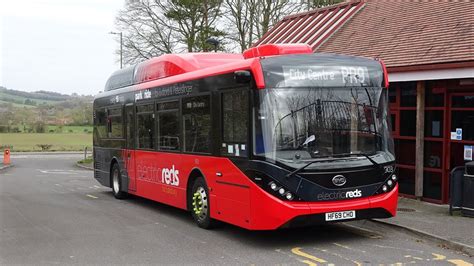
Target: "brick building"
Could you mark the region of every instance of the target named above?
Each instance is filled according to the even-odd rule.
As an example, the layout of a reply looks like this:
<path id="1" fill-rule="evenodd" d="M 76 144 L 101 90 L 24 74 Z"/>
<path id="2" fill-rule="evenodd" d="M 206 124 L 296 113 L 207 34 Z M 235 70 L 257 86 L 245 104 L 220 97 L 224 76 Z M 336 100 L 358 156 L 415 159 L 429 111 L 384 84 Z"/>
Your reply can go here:
<path id="1" fill-rule="evenodd" d="M 449 172 L 456 166 L 463 165 L 474 145 L 474 14 L 474 1 L 447 2 L 383 1 L 365 1 L 351 1 L 325 8 L 286 17 L 265 34 L 254 46 L 270 43 L 308 43 L 315 52 L 336 53 L 379 58 L 385 62 L 389 73 L 390 86 L 389 90 L 391 117 L 397 157 L 397 162 L 400 180 L 400 193 L 436 203 L 446 203 L 449 198 Z"/>

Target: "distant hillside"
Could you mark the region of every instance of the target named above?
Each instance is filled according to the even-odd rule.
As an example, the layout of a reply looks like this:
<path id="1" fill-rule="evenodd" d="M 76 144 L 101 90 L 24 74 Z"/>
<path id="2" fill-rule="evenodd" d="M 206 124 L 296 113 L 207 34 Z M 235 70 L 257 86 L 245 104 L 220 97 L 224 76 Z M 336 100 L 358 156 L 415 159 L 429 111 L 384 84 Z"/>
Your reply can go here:
<path id="1" fill-rule="evenodd" d="M 53 105 L 62 102 L 77 98 L 88 99 L 92 100 L 92 96 L 79 96 L 75 94 L 71 95 L 62 94 L 55 92 L 44 91 L 28 92 L 16 90 L 8 89 L 4 87 L 0 86 L 0 103 L 11 103 L 17 106 L 20 105 L 32 106 L 45 105 Z"/>
<path id="2" fill-rule="evenodd" d="M 76 94 L 68 95 L 52 92 L 45 91 L 27 92 L 9 89 L 0 86 L 0 133 L 34 132 L 41 133 L 47 130 L 45 125 L 72 126 L 88 126 L 92 124 L 92 108 L 93 96 L 81 96 Z"/>

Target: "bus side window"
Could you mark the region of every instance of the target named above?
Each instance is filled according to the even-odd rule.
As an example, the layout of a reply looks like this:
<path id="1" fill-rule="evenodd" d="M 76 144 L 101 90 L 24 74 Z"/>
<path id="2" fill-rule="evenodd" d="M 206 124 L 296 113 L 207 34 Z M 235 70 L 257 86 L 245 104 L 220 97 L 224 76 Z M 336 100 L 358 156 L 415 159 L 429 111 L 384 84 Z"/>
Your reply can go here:
<path id="1" fill-rule="evenodd" d="M 247 156 L 248 152 L 247 153 L 248 125 L 248 108 L 249 110 L 248 101 L 248 91 L 243 89 L 235 90 L 222 93 L 222 124 L 223 126 L 222 130 L 223 142 L 221 146 L 221 154 L 232 156 Z"/>
<path id="2" fill-rule="evenodd" d="M 94 123 L 95 131 L 94 137 L 97 142 L 101 139 L 106 138 L 107 138 L 107 128 L 106 130 L 107 122 L 107 117 L 105 109 L 101 108 L 103 109 L 97 109 L 95 112 L 95 119 Z"/>
<path id="3" fill-rule="evenodd" d="M 157 104 L 158 121 L 158 150 L 172 150 L 176 151 L 180 150 L 179 125 L 179 101 L 174 101 L 170 102 L 163 102 Z"/>
<path id="4" fill-rule="evenodd" d="M 154 104 L 148 104 L 146 105 L 142 105 L 136 106 L 137 110 L 137 127 L 138 149 L 154 149 L 155 130 L 154 129 Z"/>
<path id="5" fill-rule="evenodd" d="M 187 152 L 210 153 L 211 131 L 210 98 L 209 94 L 195 97 L 183 98 L 182 102 L 183 126 L 183 137 L 184 151 Z"/>
<path id="6" fill-rule="evenodd" d="M 113 138 L 122 138 L 123 136 L 122 112 L 122 108 L 115 108 L 117 109 L 112 109 L 108 110 L 108 119 L 107 121 L 108 137 Z"/>

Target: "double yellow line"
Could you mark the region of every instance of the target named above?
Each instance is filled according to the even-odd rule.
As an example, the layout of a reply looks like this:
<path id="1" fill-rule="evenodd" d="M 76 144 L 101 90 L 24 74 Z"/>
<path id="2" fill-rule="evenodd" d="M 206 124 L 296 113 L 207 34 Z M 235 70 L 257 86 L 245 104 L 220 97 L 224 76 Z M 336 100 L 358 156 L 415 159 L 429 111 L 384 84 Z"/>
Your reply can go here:
<path id="1" fill-rule="evenodd" d="M 323 263 L 327 263 L 327 261 L 323 259 L 317 257 L 307 253 L 303 252 L 300 247 L 296 247 L 290 250 L 293 254 L 309 259 L 307 260 L 303 260 L 302 262 L 307 264 L 308 265 L 312 266 L 316 266 L 317 264 L 313 262 Z"/>

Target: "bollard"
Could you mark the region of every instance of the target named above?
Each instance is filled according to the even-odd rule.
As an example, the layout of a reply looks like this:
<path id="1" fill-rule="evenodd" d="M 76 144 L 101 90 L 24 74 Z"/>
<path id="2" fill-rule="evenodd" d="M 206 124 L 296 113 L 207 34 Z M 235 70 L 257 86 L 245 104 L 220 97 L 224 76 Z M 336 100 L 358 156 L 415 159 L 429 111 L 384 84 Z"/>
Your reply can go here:
<path id="1" fill-rule="evenodd" d="M 4 153 L 3 164 L 6 165 L 10 164 L 10 150 L 11 149 L 8 148 L 4 149 Z"/>

